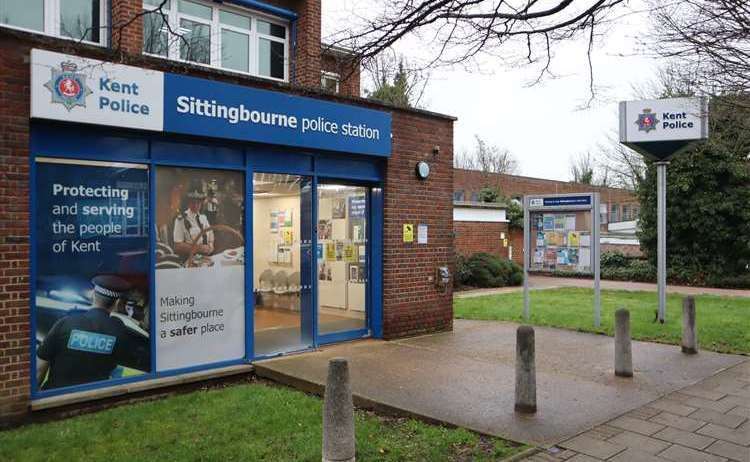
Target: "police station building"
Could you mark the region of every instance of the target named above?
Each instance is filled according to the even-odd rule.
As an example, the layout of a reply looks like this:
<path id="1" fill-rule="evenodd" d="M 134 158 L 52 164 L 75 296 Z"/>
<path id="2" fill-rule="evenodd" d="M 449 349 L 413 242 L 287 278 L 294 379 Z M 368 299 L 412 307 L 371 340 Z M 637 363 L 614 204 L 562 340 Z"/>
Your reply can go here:
<path id="1" fill-rule="evenodd" d="M 253 361 L 363 337 L 392 338 L 452 328 L 452 117 L 422 111 L 394 108 L 359 98 L 359 73 L 354 56 L 341 49 L 320 46 L 320 0 L 78 0 L 0 1 L 0 161 L 0 423 L 33 411 L 248 371 Z"/>

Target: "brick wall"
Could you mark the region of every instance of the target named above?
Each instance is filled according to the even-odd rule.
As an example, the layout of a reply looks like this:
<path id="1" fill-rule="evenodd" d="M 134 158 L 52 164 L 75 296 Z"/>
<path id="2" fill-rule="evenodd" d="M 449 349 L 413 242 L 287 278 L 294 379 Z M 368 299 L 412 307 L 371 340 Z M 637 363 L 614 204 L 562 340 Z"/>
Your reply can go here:
<path id="1" fill-rule="evenodd" d="M 452 202 L 453 168 L 453 121 L 440 118 L 431 118 L 410 113 L 393 112 L 393 153 L 387 164 L 385 188 L 383 286 L 384 337 L 391 338 L 452 329 L 452 291 L 450 285 L 443 291 L 435 286 L 434 277 L 437 266 L 449 266 L 452 274 L 454 269 Z M 402 232 L 405 223 L 428 225 L 428 244 L 404 243 Z M 429 179 L 422 181 L 416 179 L 415 167 L 419 160 L 427 161 L 431 167 Z M 433 155 L 434 145 L 440 145 L 440 154 Z"/>
<path id="2" fill-rule="evenodd" d="M 637 206 L 638 202 L 634 192 L 626 189 L 599 187 L 584 184 L 514 175 L 485 173 L 471 170 L 456 169 L 454 176 L 454 191 L 463 191 L 465 200 L 470 201 L 473 193 L 477 193 L 486 186 L 499 188 L 503 195 L 513 198 L 531 194 L 556 194 L 586 192 L 599 192 L 601 204 L 618 204 L 618 206 L 625 204 Z M 618 217 L 622 216 L 621 212 L 618 212 Z"/>
<path id="3" fill-rule="evenodd" d="M 508 259 L 508 247 L 503 246 L 501 236 L 504 232 L 506 237 L 509 240 L 508 223 L 478 222 L 472 222 L 454 221 L 454 243 L 456 255 L 468 256 L 478 252 L 482 252 L 492 254 L 504 259 Z M 510 246 L 510 239 L 508 242 Z"/>
<path id="4" fill-rule="evenodd" d="M 3 109 L 0 120 L 0 207 L 0 423 L 3 415 L 16 414 L 25 411 L 30 390 L 29 379 L 30 370 L 29 343 L 29 212 L 29 67 L 27 53 L 20 52 L 16 43 L 1 41 L 0 49 L 0 105 Z"/>
<path id="5" fill-rule="evenodd" d="M 347 96 L 360 97 L 360 84 L 361 76 L 359 64 L 352 56 L 343 56 L 338 53 L 324 50 L 321 61 L 322 71 L 331 72 L 339 75 L 341 79 L 339 86 L 339 94 Z"/>
<path id="6" fill-rule="evenodd" d="M 300 2 L 295 10 L 298 14 L 296 38 L 295 73 L 294 83 L 301 86 L 316 88 L 320 87 L 321 59 L 321 0 L 305 0 Z"/>
<path id="7" fill-rule="evenodd" d="M 139 54 L 142 52 L 143 36 L 143 18 L 138 16 L 142 8 L 143 0 L 112 0 L 112 37 L 112 47 L 127 54 Z"/>
<path id="8" fill-rule="evenodd" d="M 523 266 L 523 255 L 524 251 L 523 234 L 523 230 L 516 228 L 511 228 L 509 233 L 510 235 L 510 246 L 512 246 L 512 252 L 511 259 L 516 263 Z"/>

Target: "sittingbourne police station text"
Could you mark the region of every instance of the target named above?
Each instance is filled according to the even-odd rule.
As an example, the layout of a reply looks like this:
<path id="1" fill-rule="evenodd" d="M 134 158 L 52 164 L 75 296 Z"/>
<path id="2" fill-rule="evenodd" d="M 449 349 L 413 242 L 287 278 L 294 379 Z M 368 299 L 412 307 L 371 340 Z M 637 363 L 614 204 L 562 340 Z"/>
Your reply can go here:
<path id="1" fill-rule="evenodd" d="M 297 117 L 292 115 L 248 109 L 243 103 L 238 106 L 229 106 L 221 104 L 217 104 L 216 100 L 207 100 L 180 95 L 177 99 L 177 111 L 180 113 L 227 120 L 231 125 L 241 122 L 294 129 L 299 129 L 300 125 Z M 380 134 L 379 129 L 370 127 L 365 124 L 338 123 L 319 116 L 315 118 L 301 118 L 301 129 L 302 133 L 314 132 L 332 134 L 372 140 L 380 140 Z"/>

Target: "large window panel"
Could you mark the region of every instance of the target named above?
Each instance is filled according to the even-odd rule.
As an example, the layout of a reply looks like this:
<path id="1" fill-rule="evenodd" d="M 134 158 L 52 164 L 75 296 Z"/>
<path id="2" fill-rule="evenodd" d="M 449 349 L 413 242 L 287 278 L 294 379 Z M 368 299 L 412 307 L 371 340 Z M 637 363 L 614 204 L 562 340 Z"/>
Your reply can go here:
<path id="1" fill-rule="evenodd" d="M 256 172 L 253 177 L 253 259 L 255 299 L 254 326 L 254 352 L 256 357 L 303 349 L 312 346 L 312 320 L 309 299 L 310 272 L 308 264 L 312 255 L 309 238 L 312 200 L 310 178 L 296 175 L 261 173 Z"/>
<path id="2" fill-rule="evenodd" d="M 144 15 L 143 24 L 144 51 L 147 53 L 167 57 L 169 50 L 169 30 L 167 24 L 167 19 L 168 11 L 162 10 L 162 14 L 155 11 Z"/>
<path id="3" fill-rule="evenodd" d="M 100 0 L 60 0 L 60 35 L 75 39 L 96 42 L 100 42 L 100 37 L 102 25 L 100 21 Z"/>
<path id="4" fill-rule="evenodd" d="M 250 36 L 233 30 L 222 29 L 222 67 L 243 72 L 249 72 L 249 48 Z"/>
<path id="5" fill-rule="evenodd" d="M 364 187 L 330 183 L 324 183 L 318 186 L 318 222 L 317 227 L 318 239 L 317 250 L 318 318 L 319 334 L 326 334 L 367 328 L 366 318 L 368 273 L 367 257 L 368 239 L 367 213 L 368 188 Z"/>
<path id="6" fill-rule="evenodd" d="M 284 79 L 285 57 L 285 44 L 281 42 L 273 41 L 263 38 L 259 38 L 259 74 L 262 76 L 280 79 Z"/>
<path id="7" fill-rule="evenodd" d="M 212 20 L 212 9 L 210 6 L 187 0 L 179 0 L 179 6 L 178 11 L 181 13 L 187 14 L 195 17 L 207 20 Z"/>
<path id="8" fill-rule="evenodd" d="M 149 292 L 148 219 L 149 184 L 148 166 L 122 163 L 76 161 L 57 159 L 38 159 L 36 165 L 36 181 L 35 202 L 36 274 L 34 290 L 36 373 L 38 390 L 49 390 L 139 375 L 151 371 L 150 338 L 151 329 Z"/>
<path id="9" fill-rule="evenodd" d="M 44 4 L 44 0 L 29 0 L 25 1 L 13 0 L 0 0 L 0 23 L 12 26 L 44 32 L 44 15 L 45 11 Z"/>
<path id="10" fill-rule="evenodd" d="M 156 369 L 161 371 L 243 359 L 245 352 L 245 307 L 244 172 L 224 170 L 169 167 L 156 168 L 156 227 L 157 231 L 155 284 L 156 288 Z"/>
<path id="11" fill-rule="evenodd" d="M 105 0 L 0 0 L 0 26 L 5 26 L 35 31 L 52 36 L 104 45 L 108 36 L 104 31 L 109 22 L 108 12 L 109 2 Z"/>
<path id="12" fill-rule="evenodd" d="M 192 61 L 204 64 L 210 64 L 210 45 L 211 26 L 191 20 L 183 19 L 180 22 L 180 29 L 183 34 L 180 40 L 180 59 L 188 61 Z"/>

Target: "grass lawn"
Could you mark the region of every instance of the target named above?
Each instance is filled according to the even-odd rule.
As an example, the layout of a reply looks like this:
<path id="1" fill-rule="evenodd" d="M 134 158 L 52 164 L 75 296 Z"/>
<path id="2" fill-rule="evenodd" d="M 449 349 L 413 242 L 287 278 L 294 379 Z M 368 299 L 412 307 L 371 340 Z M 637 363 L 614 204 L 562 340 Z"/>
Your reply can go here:
<path id="1" fill-rule="evenodd" d="M 321 399 L 286 388 L 251 383 L 224 388 L 199 391 L 155 401 L 123 406 L 100 412 L 48 423 L 30 425 L 0 433 L 0 461 L 152 461 L 321 461 Z M 389 419 L 358 411 L 356 416 L 357 460 L 416 461 L 498 460 L 524 449 L 501 439 L 481 436 L 463 429 L 450 429 L 407 419 Z"/>
<path id="2" fill-rule="evenodd" d="M 614 311 L 621 307 L 627 308 L 631 315 L 631 332 L 634 339 L 679 344 L 681 339 L 682 295 L 668 295 L 665 325 L 653 322 L 658 303 L 656 292 L 601 290 L 602 312 L 601 328 L 593 327 L 593 289 L 573 288 L 560 288 L 530 291 L 531 309 L 531 324 L 613 335 L 614 327 Z M 750 298 L 701 295 L 696 297 L 696 305 L 699 348 L 720 352 L 750 354 Z M 523 292 L 468 298 L 456 298 L 454 302 L 454 316 L 461 319 L 496 320 L 522 322 Z"/>

